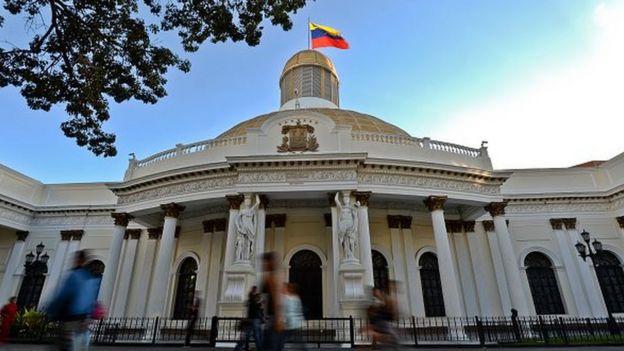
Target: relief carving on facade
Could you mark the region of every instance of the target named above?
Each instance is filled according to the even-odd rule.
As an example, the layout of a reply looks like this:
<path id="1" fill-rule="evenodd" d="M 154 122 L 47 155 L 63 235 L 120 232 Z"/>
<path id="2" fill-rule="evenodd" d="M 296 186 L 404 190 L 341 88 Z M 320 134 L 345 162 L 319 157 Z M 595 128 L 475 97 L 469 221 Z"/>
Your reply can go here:
<path id="1" fill-rule="evenodd" d="M 319 145 L 317 140 L 313 133 L 315 128 L 307 124 L 302 124 L 298 120 L 295 125 L 286 125 L 282 126 L 282 134 L 284 135 L 282 139 L 282 144 L 277 146 L 277 152 L 281 153 L 288 152 L 318 151 Z"/>
<path id="2" fill-rule="evenodd" d="M 474 183 L 461 180 L 454 180 L 403 174 L 394 173 L 368 172 L 358 172 L 358 182 L 362 184 L 370 184 L 396 186 L 415 187 L 439 189 L 463 192 L 467 192 L 483 194 L 498 194 L 500 191 L 499 185 L 491 185 Z"/>
<path id="3" fill-rule="evenodd" d="M 236 184 L 236 176 L 229 175 L 224 176 L 177 184 L 168 185 L 157 188 L 142 191 L 127 195 L 120 194 L 119 199 L 119 204 L 126 204 L 162 198 L 169 196 L 207 191 L 213 190 L 216 188 L 222 188 L 231 186 Z"/>

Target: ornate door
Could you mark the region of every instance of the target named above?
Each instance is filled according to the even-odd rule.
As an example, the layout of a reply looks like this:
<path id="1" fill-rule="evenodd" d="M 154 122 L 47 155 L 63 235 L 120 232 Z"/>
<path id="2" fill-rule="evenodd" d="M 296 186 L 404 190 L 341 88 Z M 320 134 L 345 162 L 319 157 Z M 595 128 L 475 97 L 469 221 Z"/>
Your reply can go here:
<path id="1" fill-rule="evenodd" d="M 289 282 L 297 285 L 299 293 L 302 303 L 306 319 L 314 319 L 323 317 L 323 294 L 321 260 L 317 254 L 309 250 L 300 250 L 290 260 Z"/>

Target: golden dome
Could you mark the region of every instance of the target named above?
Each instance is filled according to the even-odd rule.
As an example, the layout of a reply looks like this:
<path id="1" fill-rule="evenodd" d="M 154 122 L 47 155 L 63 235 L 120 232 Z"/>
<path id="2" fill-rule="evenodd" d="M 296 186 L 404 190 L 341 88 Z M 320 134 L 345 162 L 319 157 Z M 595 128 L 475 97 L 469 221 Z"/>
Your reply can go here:
<path id="1" fill-rule="evenodd" d="M 350 125 L 353 132 L 379 133 L 382 134 L 402 136 L 411 136 L 406 132 L 398 127 L 373 116 L 353 111 L 333 108 L 308 108 L 301 111 L 310 111 L 320 113 L 330 118 L 338 125 Z M 246 135 L 248 129 L 260 128 L 269 118 L 282 113 L 286 113 L 286 111 L 278 111 L 256 117 L 242 122 L 218 136 L 217 139 L 222 138 L 227 138 Z"/>
<path id="2" fill-rule="evenodd" d="M 304 65 L 310 65 L 317 66 L 328 69 L 330 71 L 337 77 L 338 76 L 334 65 L 332 61 L 328 57 L 321 53 L 315 50 L 302 50 L 292 56 L 286 63 L 282 72 L 282 76 L 287 72 L 297 67 Z"/>

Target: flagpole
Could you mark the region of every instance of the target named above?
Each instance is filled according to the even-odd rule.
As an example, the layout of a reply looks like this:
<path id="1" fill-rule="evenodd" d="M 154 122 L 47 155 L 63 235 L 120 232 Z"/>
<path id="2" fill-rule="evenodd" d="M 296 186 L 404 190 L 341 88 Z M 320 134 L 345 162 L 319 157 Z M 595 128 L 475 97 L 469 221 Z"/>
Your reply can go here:
<path id="1" fill-rule="evenodd" d="M 310 40 L 311 42 L 310 35 L 310 19 L 308 16 L 308 22 L 306 30 L 306 37 L 308 45 L 308 50 L 310 50 Z"/>

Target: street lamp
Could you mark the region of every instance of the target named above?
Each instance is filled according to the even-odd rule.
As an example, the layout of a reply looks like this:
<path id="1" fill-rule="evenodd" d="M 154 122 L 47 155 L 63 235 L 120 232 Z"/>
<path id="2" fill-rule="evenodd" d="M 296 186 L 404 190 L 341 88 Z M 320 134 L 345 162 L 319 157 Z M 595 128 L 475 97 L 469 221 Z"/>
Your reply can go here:
<path id="1" fill-rule="evenodd" d="M 582 230 L 584 231 L 580 235 L 585 243 L 582 243 L 579 241 L 574 245 L 581 258 L 586 261 L 587 257 L 591 258 L 593 263 L 594 267 L 598 267 L 594 259 L 594 258 L 602 252 L 602 243 L 596 239 L 590 244 L 590 239 L 591 241 L 590 234 L 586 230 Z"/>

